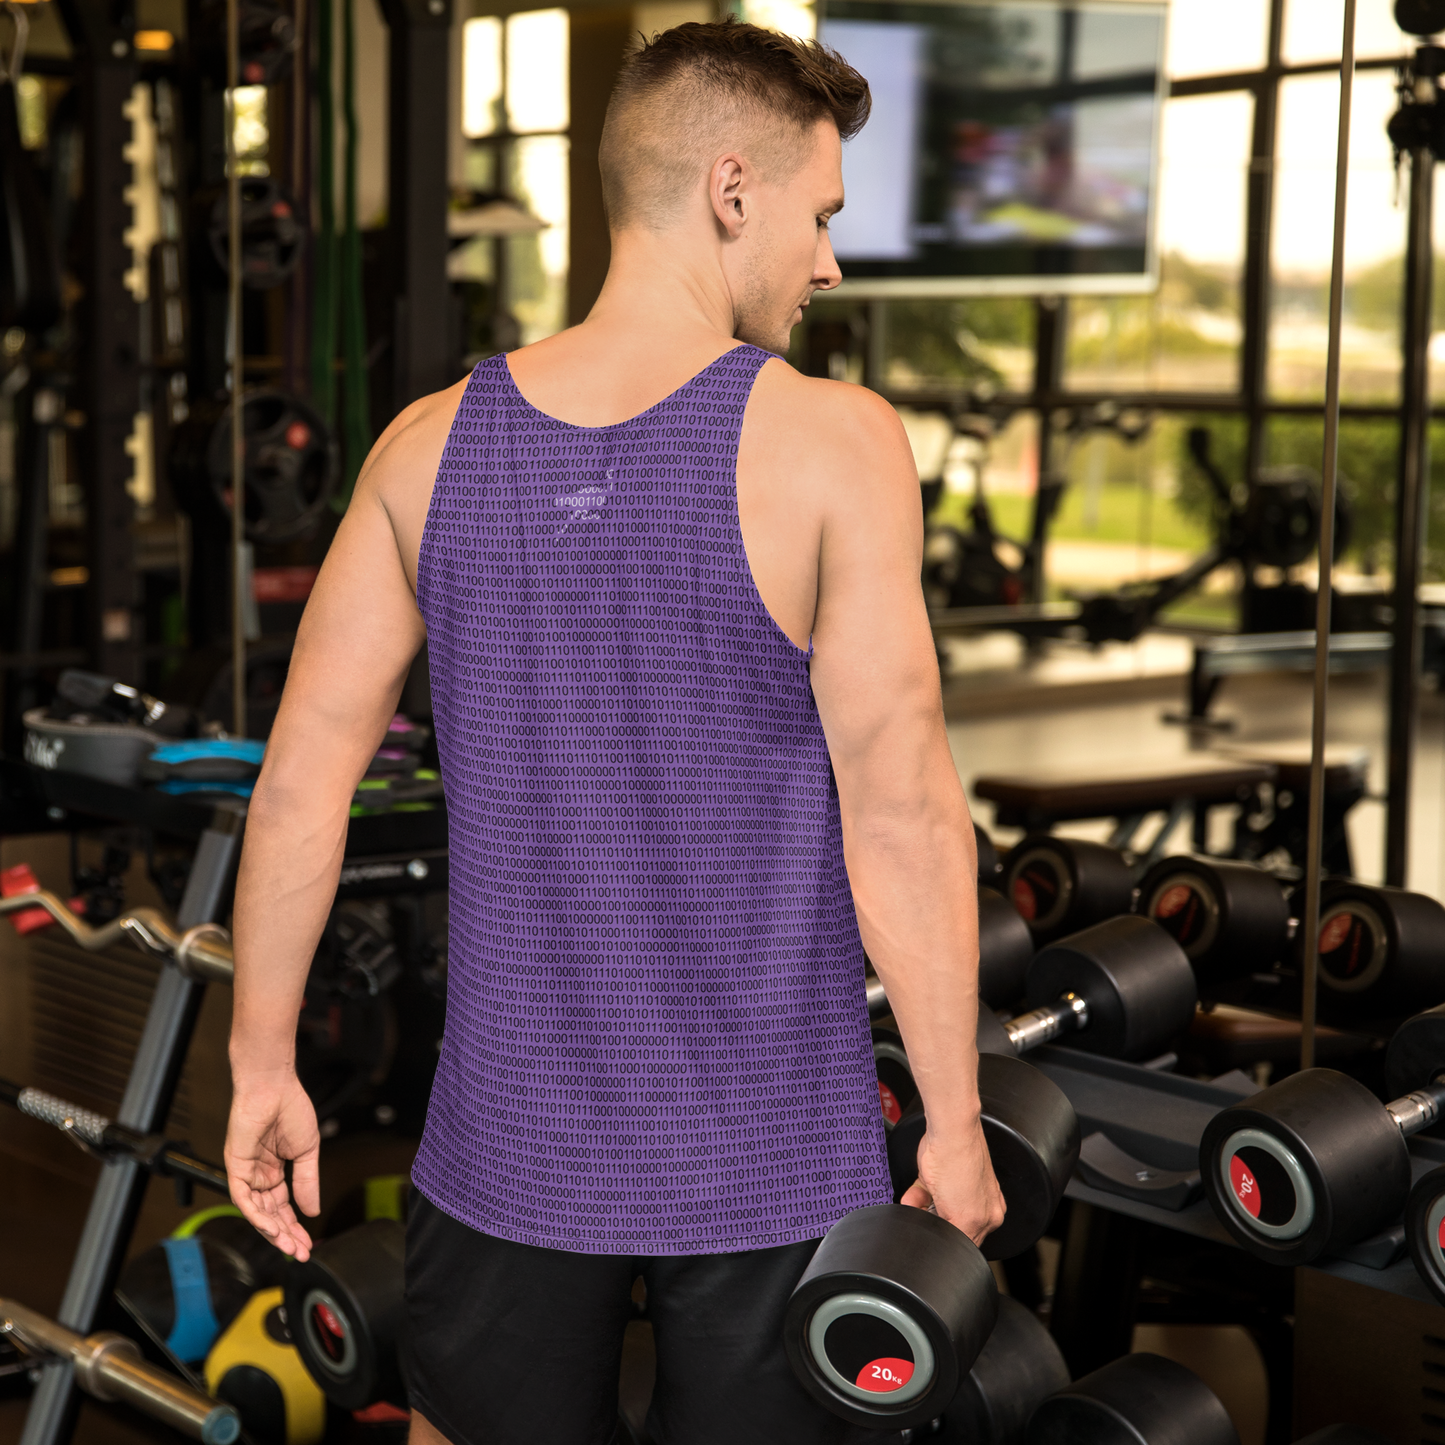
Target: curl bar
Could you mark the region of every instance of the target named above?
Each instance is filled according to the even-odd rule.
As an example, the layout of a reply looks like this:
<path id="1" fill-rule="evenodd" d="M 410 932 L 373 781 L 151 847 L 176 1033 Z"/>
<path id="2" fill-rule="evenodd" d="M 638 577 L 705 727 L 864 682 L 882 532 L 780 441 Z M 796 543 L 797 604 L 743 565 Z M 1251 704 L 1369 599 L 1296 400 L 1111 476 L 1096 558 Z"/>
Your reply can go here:
<path id="1" fill-rule="evenodd" d="M 137 1343 L 117 1333 L 101 1333 L 84 1336 L 13 1300 L 0 1298 L 0 1333 L 8 1335 L 24 1354 L 36 1357 L 37 1364 L 56 1359 L 72 1363 L 79 1388 L 104 1403 L 122 1402 L 206 1445 L 230 1445 L 240 1437 L 240 1417 L 233 1406 L 213 1400 L 176 1377 L 144 1362 Z"/>
<path id="2" fill-rule="evenodd" d="M 159 1135 L 145 1134 L 36 1088 L 23 1086 L 0 1077 L 0 1102 L 16 1108 L 19 1112 L 62 1131 L 84 1151 L 102 1159 L 131 1158 L 150 1171 L 190 1184 L 199 1184 L 230 1197 L 225 1170 L 192 1155 Z"/>
<path id="3" fill-rule="evenodd" d="M 137 907 L 98 927 L 86 923 L 49 889 L 0 898 L 0 916 L 30 908 L 43 908 L 85 951 L 98 951 L 126 936 L 143 951 L 173 961 L 183 975 L 199 982 L 233 982 L 234 967 L 230 933 L 218 924 L 204 923 L 182 932 L 160 911 L 149 907 Z"/>

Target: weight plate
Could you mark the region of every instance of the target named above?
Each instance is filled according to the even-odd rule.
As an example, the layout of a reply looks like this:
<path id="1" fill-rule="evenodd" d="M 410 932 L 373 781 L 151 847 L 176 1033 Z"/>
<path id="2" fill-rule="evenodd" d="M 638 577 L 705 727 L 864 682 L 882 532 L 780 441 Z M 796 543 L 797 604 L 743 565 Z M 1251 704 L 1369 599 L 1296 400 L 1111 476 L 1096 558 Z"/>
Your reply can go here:
<path id="1" fill-rule="evenodd" d="M 1390 1097 L 1397 1098 L 1430 1084 L 1445 1071 L 1445 1003 L 1405 1020 L 1391 1037 L 1386 1053 L 1386 1083 Z"/>
<path id="2" fill-rule="evenodd" d="M 1340 993 L 1362 993 L 1378 982 L 1389 961 L 1389 944 L 1385 925 L 1376 911 L 1358 899 L 1351 899 L 1337 904 L 1322 914 L 1319 932 L 1319 980 L 1322 986 Z"/>
<path id="3" fill-rule="evenodd" d="M 1294 1240 L 1307 1231 L 1315 1216 L 1314 1192 L 1307 1175 L 1290 1149 L 1271 1135 L 1257 1129 L 1241 1129 L 1227 1139 L 1219 1155 L 1220 1188 L 1242 1226 L 1272 1240 Z"/>
<path id="4" fill-rule="evenodd" d="M 296 269 L 308 233 L 301 212 L 292 198 L 269 177 L 248 176 L 241 178 L 242 278 L 247 288 L 266 291 L 282 284 Z M 224 189 L 212 205 L 207 228 L 208 240 L 213 257 L 223 272 L 229 273 L 229 193 Z"/>
<path id="5" fill-rule="evenodd" d="M 992 888 L 980 886 L 978 890 L 979 963 L 979 993 L 983 1005 L 1001 1008 L 1013 1005 L 1023 994 L 1029 964 L 1036 951 L 1030 928 L 1019 912 L 1003 895 Z"/>
<path id="6" fill-rule="evenodd" d="M 1026 996 L 1030 1008 L 1049 1007 L 1071 991 L 1084 999 L 1088 1008 L 1087 1026 L 1069 1032 L 1061 1042 L 1082 1051 L 1135 1061 L 1157 1057 L 1191 1022 L 1197 1002 L 1197 985 L 1188 960 L 1176 942 L 1155 921 L 1135 915 L 1124 915 L 1099 923 L 1043 948 L 1030 965 Z"/>
<path id="7" fill-rule="evenodd" d="M 1050 930 L 1068 915 L 1074 892 L 1073 877 L 1058 854 L 1052 848 L 1034 848 L 1023 854 L 1016 863 L 1011 863 L 1008 873 L 1009 897 L 1018 913 L 1032 929 L 1041 934 Z"/>
<path id="8" fill-rule="evenodd" d="M 895 1204 L 855 1210 L 837 1223 L 823 1240 L 789 1300 L 784 1323 L 784 1341 L 790 1364 L 804 1387 L 831 1412 L 860 1425 L 901 1429 L 938 1419 L 984 1346 L 996 1322 L 998 1298 L 992 1272 L 979 1250 L 957 1229 L 932 1213 Z M 923 1385 L 911 1389 L 927 1359 L 922 1346 L 932 1353 Z"/>
<path id="9" fill-rule="evenodd" d="M 1399 1216 L 1410 1190 L 1409 1152 L 1393 1119 L 1370 1091 L 1353 1079 L 1328 1069 L 1313 1069 L 1295 1074 L 1235 1106 L 1220 1111 L 1206 1125 L 1200 1145 L 1200 1172 L 1215 1214 L 1240 1244 L 1261 1259 L 1284 1265 L 1304 1264 L 1373 1234 Z M 1261 1213 L 1250 1213 L 1255 1198 Z M 1247 1190 L 1246 1173 L 1255 1189 Z"/>
<path id="10" fill-rule="evenodd" d="M 1144 902 L 1140 912 L 1160 925 L 1174 938 L 1192 962 L 1208 953 L 1218 935 L 1221 909 L 1218 897 L 1206 878 L 1191 871 L 1175 871 L 1166 874 L 1140 895 Z"/>
<path id="11" fill-rule="evenodd" d="M 870 1293 L 854 1292 L 830 1296 L 814 1313 L 808 1325 L 808 1345 L 812 1359 L 835 1389 L 869 1406 L 877 1396 L 886 1395 L 890 1406 L 899 1407 L 920 1396 L 932 1384 L 936 1360 L 928 1337 L 911 1314 L 890 1301 Z"/>
<path id="12" fill-rule="evenodd" d="M 1127 1355 L 1069 1385 L 1041 1403 L 1030 1421 L 1026 1436 L 1027 1445 L 1239 1445 L 1239 1438 L 1225 1407 L 1193 1372 L 1173 1361 L 1146 1352 Z"/>
<path id="13" fill-rule="evenodd" d="M 298 398 L 276 389 L 247 394 L 243 402 L 245 533 L 253 541 L 275 543 L 303 537 L 314 531 L 336 488 L 337 459 L 331 434 L 317 412 Z M 228 514 L 231 506 L 231 411 L 228 406 L 212 430 L 205 454 L 205 468 L 212 494 Z"/>
<path id="14" fill-rule="evenodd" d="M 1405 1213 L 1407 1242 L 1418 1274 L 1440 1303 L 1445 1304 L 1445 1167 L 1439 1167 L 1422 1176 L 1411 1191 Z"/>

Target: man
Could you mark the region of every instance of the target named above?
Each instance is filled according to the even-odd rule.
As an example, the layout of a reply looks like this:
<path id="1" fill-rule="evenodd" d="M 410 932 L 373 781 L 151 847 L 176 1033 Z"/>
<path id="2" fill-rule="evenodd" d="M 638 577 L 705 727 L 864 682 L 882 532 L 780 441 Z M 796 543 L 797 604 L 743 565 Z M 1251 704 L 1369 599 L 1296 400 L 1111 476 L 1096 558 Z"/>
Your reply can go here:
<path id="1" fill-rule="evenodd" d="M 779 1337 L 782 1309 L 816 1242 L 844 1212 L 890 1198 L 862 981 L 865 944 L 902 1029 L 930 1123 L 908 1204 L 929 1207 L 979 1240 L 1004 1216 L 979 1125 L 975 1055 L 977 947 L 972 829 L 946 741 L 937 670 L 919 584 L 922 527 L 916 473 L 897 417 L 867 390 L 798 376 L 779 358 L 813 293 L 839 284 L 826 223 L 842 207 L 841 142 L 867 119 L 867 84 L 836 55 L 744 24 L 681 25 L 628 61 L 610 107 L 599 154 L 612 237 L 612 265 L 597 305 L 581 326 L 480 366 L 469 379 L 398 416 L 371 455 L 309 604 L 250 814 L 237 900 L 233 1110 L 226 1154 L 234 1199 L 280 1247 L 305 1259 L 311 1244 L 289 1201 L 317 1213 L 317 1120 L 292 1068 L 296 1020 L 309 962 L 334 896 L 352 791 L 375 750 L 424 636 L 452 834 L 448 1018 L 408 1222 L 409 1373 L 417 1443 L 603 1445 L 614 1425 L 619 1356 L 635 1276 L 645 1280 L 659 1363 L 650 1427 L 661 1445 L 864 1439 L 813 1404 L 789 1374 Z"/>

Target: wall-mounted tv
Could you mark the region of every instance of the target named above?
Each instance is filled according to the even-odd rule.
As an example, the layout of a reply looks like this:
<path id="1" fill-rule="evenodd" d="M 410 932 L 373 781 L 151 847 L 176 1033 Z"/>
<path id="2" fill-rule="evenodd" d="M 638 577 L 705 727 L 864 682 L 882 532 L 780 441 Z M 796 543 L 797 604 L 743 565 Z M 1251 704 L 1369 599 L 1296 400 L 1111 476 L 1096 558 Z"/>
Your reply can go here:
<path id="1" fill-rule="evenodd" d="M 951 0 L 944 4 L 910 0 L 827 0 L 818 35 L 870 80 L 873 118 L 844 149 L 845 208 L 830 226 L 847 293 L 857 296 L 952 296 L 976 294 L 1122 293 L 1151 291 L 1157 280 L 1153 233 L 1164 73 L 1167 0 Z"/>

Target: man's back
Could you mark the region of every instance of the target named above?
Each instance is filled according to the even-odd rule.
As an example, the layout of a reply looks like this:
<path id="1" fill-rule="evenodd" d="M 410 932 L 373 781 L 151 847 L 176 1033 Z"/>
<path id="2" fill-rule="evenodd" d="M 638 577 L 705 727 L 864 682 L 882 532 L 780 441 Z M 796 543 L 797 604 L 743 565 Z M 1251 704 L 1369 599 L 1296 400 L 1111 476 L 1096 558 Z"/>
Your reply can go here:
<path id="1" fill-rule="evenodd" d="M 838 802 L 803 651 L 779 630 L 754 588 L 739 529 L 734 481 L 744 412 L 767 353 L 746 345 L 726 352 L 662 400 L 632 418 L 589 428 L 548 416 L 520 394 L 505 356 L 479 364 L 456 410 L 421 539 L 417 594 L 429 639 L 429 670 L 451 831 L 448 1026 L 414 1180 L 446 1213 L 496 1237 L 575 1251 L 653 1255 L 774 1246 L 818 1237 L 842 1212 L 889 1199 L 867 1021 L 858 999 L 863 960 L 842 852 Z"/>

